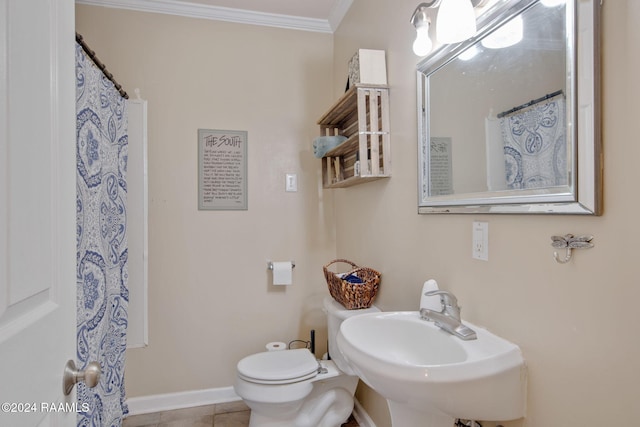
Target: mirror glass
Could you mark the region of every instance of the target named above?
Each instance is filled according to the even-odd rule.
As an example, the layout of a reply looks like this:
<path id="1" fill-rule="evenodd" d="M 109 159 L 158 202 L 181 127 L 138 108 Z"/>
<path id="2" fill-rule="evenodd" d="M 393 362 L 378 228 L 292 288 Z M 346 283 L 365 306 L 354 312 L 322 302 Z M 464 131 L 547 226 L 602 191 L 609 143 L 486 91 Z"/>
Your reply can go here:
<path id="1" fill-rule="evenodd" d="M 419 185 L 419 213 L 555 213 L 600 214 L 600 166 L 599 109 L 596 103 L 598 88 L 597 0 L 569 0 L 551 5 L 548 0 L 499 1 L 478 20 L 478 34 L 468 41 L 455 45 L 445 45 L 418 65 Z"/>

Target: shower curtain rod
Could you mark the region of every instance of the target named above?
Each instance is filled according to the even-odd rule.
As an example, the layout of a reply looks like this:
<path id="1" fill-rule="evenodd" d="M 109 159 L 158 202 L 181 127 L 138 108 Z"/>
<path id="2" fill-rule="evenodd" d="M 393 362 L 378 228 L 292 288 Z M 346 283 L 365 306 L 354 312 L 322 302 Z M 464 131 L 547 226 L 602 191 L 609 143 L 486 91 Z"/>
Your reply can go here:
<path id="1" fill-rule="evenodd" d="M 76 42 L 79 43 L 85 52 L 89 57 L 102 72 L 114 85 L 116 89 L 123 98 L 130 99 L 127 93 L 122 87 L 115 79 L 112 73 L 107 70 L 105 65 L 98 59 L 94 51 L 90 49 L 83 39 L 82 35 L 76 32 Z"/>
<path id="2" fill-rule="evenodd" d="M 563 94 L 563 90 L 559 90 L 552 93 L 543 96 L 539 98 L 535 99 L 506 111 L 498 114 L 496 118 L 501 118 L 505 116 L 525 108 L 554 97 L 558 95 Z"/>

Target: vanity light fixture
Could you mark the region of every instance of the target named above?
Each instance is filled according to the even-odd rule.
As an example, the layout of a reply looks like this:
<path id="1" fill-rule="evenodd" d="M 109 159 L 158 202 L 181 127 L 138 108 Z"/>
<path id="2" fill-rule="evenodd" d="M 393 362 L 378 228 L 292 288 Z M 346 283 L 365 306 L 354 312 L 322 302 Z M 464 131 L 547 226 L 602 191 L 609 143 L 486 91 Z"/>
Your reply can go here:
<path id="1" fill-rule="evenodd" d="M 477 30 L 475 12 L 471 0 L 443 0 L 438 11 L 436 26 L 436 36 L 438 41 L 444 44 L 448 44 L 461 42 L 475 35 Z"/>
<path id="2" fill-rule="evenodd" d="M 418 56 L 426 56 L 432 49 L 433 44 L 429 36 L 429 30 L 431 21 L 427 13 L 428 3 L 421 3 L 416 9 L 411 19 L 411 22 L 414 26 L 416 30 L 416 38 L 412 46 L 414 53 Z"/>
<path id="3" fill-rule="evenodd" d="M 419 56 L 425 56 L 432 50 L 432 42 L 429 36 L 429 29 L 431 22 L 427 10 L 438 8 L 436 23 L 436 37 L 438 41 L 443 44 L 458 43 L 476 35 L 476 17 L 474 7 L 484 6 L 489 0 L 429 0 L 418 5 L 415 10 L 410 20 L 412 24 L 416 29 L 417 36 L 413 44 L 414 53 Z"/>

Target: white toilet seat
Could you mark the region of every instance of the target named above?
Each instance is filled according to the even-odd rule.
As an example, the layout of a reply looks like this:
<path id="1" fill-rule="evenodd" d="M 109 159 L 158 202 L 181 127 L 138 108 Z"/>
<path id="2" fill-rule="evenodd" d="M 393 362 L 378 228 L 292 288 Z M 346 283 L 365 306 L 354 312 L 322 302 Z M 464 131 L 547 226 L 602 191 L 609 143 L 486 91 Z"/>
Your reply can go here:
<path id="1" fill-rule="evenodd" d="M 313 355 L 307 348 L 290 350 L 263 352 L 251 355 L 244 358 L 238 362 L 237 367 L 238 376 L 246 381 L 259 384 L 288 384 L 306 380 L 315 377 L 318 371 L 318 362 Z"/>

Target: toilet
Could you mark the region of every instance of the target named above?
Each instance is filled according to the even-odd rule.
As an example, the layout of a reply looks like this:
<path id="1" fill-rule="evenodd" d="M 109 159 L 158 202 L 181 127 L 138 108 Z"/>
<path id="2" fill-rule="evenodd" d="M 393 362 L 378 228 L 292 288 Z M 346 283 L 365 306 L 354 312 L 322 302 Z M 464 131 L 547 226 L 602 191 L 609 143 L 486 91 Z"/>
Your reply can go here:
<path id="1" fill-rule="evenodd" d="M 246 357 L 238 362 L 236 380 L 234 387 L 236 394 L 244 400 L 251 410 L 249 427 L 337 427 L 347 420 L 353 409 L 354 402 L 353 397 L 359 379 L 353 372 L 336 347 L 336 337 L 342 322 L 347 318 L 355 315 L 381 311 L 376 307 L 357 310 L 348 310 L 330 297 L 326 297 L 323 303 L 327 318 L 329 355 L 331 360 L 319 360 L 306 348 L 290 350 L 261 352 Z"/>

